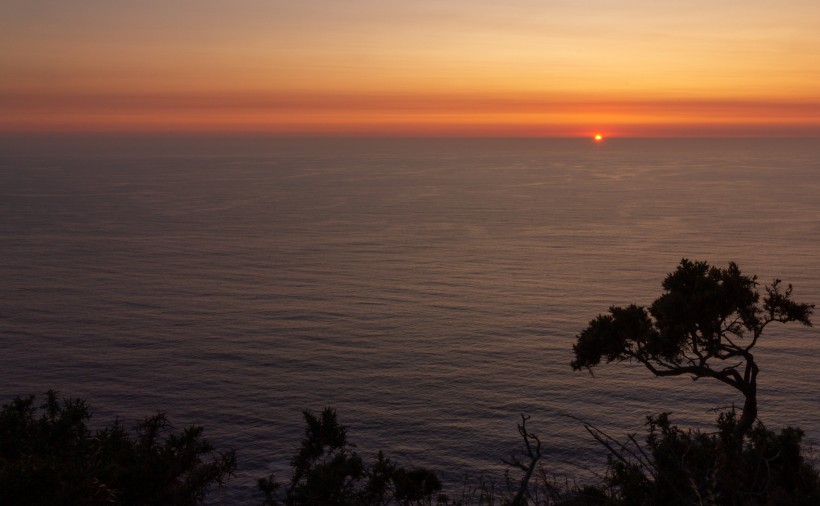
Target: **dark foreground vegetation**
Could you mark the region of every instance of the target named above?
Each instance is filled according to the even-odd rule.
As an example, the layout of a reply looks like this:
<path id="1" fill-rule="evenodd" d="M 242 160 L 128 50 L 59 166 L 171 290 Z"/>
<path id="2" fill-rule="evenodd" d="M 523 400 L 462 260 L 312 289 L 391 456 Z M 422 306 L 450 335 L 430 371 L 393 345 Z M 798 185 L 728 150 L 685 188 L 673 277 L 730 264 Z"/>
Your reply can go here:
<path id="1" fill-rule="evenodd" d="M 130 431 L 117 421 L 103 429 L 91 431 L 87 425 L 91 415 L 85 401 L 76 399 L 59 400 L 55 392 L 49 391 L 42 405 L 36 406 L 34 395 L 24 399 L 18 398 L 3 407 L 0 413 L 0 505 L 59 505 L 162 504 L 185 505 L 199 503 L 213 485 L 221 485 L 234 471 L 236 464 L 234 452 L 218 452 L 202 437 L 202 427 L 190 427 L 179 432 L 174 432 L 165 416 L 160 414 L 149 417 Z"/>
<path id="2" fill-rule="evenodd" d="M 685 260 L 663 282 L 664 293 L 650 306 L 614 307 L 596 318 L 577 337 L 572 368 L 591 371 L 602 363 L 629 361 L 640 363 L 656 376 L 685 376 L 718 380 L 744 395 L 742 411 L 732 409 L 718 415 L 714 431 L 705 432 L 676 427 L 667 413 L 648 417 L 644 437 L 629 435 L 621 442 L 592 425 L 580 422 L 608 453 L 608 466 L 599 483 L 581 485 L 570 479 L 558 480 L 547 475 L 549 444 L 528 428 L 529 417 L 523 416 L 518 428 L 523 447 L 506 461 L 510 472 L 496 480 L 486 479 L 457 491 L 443 491 L 439 478 L 430 470 L 403 468 L 380 452 L 368 463 L 347 440 L 347 429 L 329 407 L 318 414 L 305 412 L 305 436 L 289 462 L 293 472 L 281 482 L 275 475 L 259 479 L 260 503 L 267 505 L 414 505 L 418 504 L 481 505 L 646 506 L 657 505 L 727 505 L 731 506 L 820 505 L 820 477 L 803 444 L 803 432 L 798 428 L 767 429 L 758 418 L 757 381 L 759 370 L 752 351 L 767 327 L 774 323 L 810 323 L 813 306 L 792 301 L 792 286 L 784 287 L 778 279 L 766 287 L 761 299 L 756 278 L 743 275 L 734 263 L 723 269 Z M 39 407 L 33 397 L 13 400 L 0 411 L 0 504 L 76 504 L 179 505 L 200 503 L 213 487 L 220 486 L 234 473 L 236 462 L 234 452 L 217 452 L 202 436 L 201 426 L 175 433 L 162 413 L 149 418 L 130 431 L 117 422 L 93 433 L 87 426 L 90 415 L 84 400 L 61 400 L 51 391 Z"/>

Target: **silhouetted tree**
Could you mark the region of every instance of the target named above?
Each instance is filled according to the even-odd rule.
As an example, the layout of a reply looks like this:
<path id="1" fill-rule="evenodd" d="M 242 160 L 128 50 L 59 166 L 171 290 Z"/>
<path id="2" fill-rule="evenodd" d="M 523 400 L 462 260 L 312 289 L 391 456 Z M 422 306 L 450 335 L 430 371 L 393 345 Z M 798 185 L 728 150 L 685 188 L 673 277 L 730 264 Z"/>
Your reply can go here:
<path id="1" fill-rule="evenodd" d="M 633 304 L 627 307 L 611 307 L 608 314 L 598 316 L 578 335 L 573 350 L 576 358 L 571 364 L 574 370 L 591 369 L 603 360 L 610 361 L 638 361 L 657 376 L 689 375 L 694 379 L 710 377 L 732 386 L 743 394 L 745 399 L 742 414 L 735 428 L 735 435 L 742 438 L 753 425 L 757 415 L 757 376 L 759 371 L 752 350 L 768 325 L 774 322 L 784 323 L 797 322 L 810 326 L 810 318 L 814 305 L 792 302 L 792 286 L 783 289 L 780 279 L 765 287 L 765 294 L 761 304 L 756 276 L 743 276 L 736 264 L 732 263 L 725 269 L 710 266 L 705 262 L 693 262 L 683 258 L 675 272 L 668 274 L 662 284 L 664 292 L 648 309 Z"/>
<path id="2" fill-rule="evenodd" d="M 35 397 L 19 398 L 4 406 L 0 412 L 0 504 L 51 505 L 91 505 L 102 504 L 145 505 L 149 504 L 192 505 L 202 500 L 212 485 L 221 485 L 232 475 L 236 465 L 234 452 L 218 453 L 202 436 L 202 427 L 193 426 L 175 433 L 163 413 L 148 417 L 131 433 L 117 421 L 93 433 L 86 425 L 91 415 L 85 401 L 78 399 L 59 401 L 55 391 L 49 391 L 39 411 L 34 405 Z"/>

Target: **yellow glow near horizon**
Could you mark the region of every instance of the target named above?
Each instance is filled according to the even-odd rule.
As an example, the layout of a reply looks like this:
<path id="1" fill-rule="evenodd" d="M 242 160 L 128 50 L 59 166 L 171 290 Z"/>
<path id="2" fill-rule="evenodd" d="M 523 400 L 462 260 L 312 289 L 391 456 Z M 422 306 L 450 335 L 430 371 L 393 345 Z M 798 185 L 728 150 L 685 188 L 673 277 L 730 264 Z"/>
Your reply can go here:
<path id="1" fill-rule="evenodd" d="M 807 0 L 786 0 L 776 6 L 762 0 L 749 0 L 741 5 L 694 0 L 683 7 L 644 0 L 583 0 L 579 2 L 512 0 L 508 3 L 457 0 L 396 3 L 373 0 L 290 2 L 277 0 L 108 2 L 96 0 L 75 3 L 34 0 L 7 5 L 0 23 L 0 132 L 74 131 L 261 132 L 280 134 L 405 135 L 535 135 L 590 136 L 597 127 L 619 136 L 734 135 L 820 135 L 820 3 Z"/>

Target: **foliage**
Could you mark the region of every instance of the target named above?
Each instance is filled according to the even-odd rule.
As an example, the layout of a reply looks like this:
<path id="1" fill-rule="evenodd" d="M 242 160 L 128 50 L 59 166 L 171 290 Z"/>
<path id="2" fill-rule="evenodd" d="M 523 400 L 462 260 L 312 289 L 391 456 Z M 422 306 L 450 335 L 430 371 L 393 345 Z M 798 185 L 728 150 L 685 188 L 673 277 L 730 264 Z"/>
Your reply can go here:
<path id="1" fill-rule="evenodd" d="M 664 293 L 647 309 L 641 306 L 611 307 L 608 314 L 598 316 L 578 335 L 573 350 L 576 358 L 571 364 L 572 368 L 590 370 L 602 361 L 638 361 L 657 376 L 689 375 L 694 379 L 710 377 L 726 383 L 741 392 L 745 398 L 742 415 L 735 428 L 736 436 L 742 437 L 751 429 L 757 416 L 757 376 L 759 371 L 752 352 L 765 328 L 773 322 L 785 323 L 796 322 L 809 326 L 813 305 L 794 302 L 791 297 L 792 285 L 783 288 L 780 279 L 765 287 L 765 295 L 761 303 L 756 276 L 744 276 L 733 262 L 725 269 L 683 259 L 675 272 L 668 274 L 663 283 Z"/>
<path id="2" fill-rule="evenodd" d="M 290 463 L 294 473 L 283 495 L 280 491 L 282 485 L 276 481 L 273 475 L 259 480 L 258 486 L 265 496 L 264 504 L 271 505 L 325 506 L 368 505 L 378 506 L 393 503 L 403 505 L 430 504 L 443 486 L 435 474 L 425 469 L 407 469 L 399 467 L 379 452 L 375 462 L 369 468 L 347 440 L 347 428 L 339 423 L 335 410 L 326 407 L 318 417 L 308 410 L 303 413 L 306 424 L 305 436 Z"/>
<path id="3" fill-rule="evenodd" d="M 500 485 L 482 478 L 476 487 L 467 487 L 452 499 L 443 494 L 440 480 L 431 470 L 401 468 L 380 451 L 370 465 L 356 452 L 334 410 L 327 408 L 317 415 L 305 410 L 305 434 L 290 462 L 292 474 L 288 482 L 278 483 L 273 475 L 257 481 L 266 505 L 302 506 L 471 505 L 502 506 L 648 506 L 652 505 L 801 506 L 820 504 L 820 474 L 807 457 L 800 428 L 787 427 L 775 432 L 757 422 L 756 381 L 759 369 L 751 352 L 770 322 L 809 324 L 814 305 L 793 302 L 791 284 L 784 288 L 778 279 L 764 289 L 762 300 L 755 277 L 744 276 L 733 262 L 724 270 L 684 259 L 663 281 L 664 292 L 648 309 L 640 306 L 614 307 L 596 318 L 577 336 L 572 367 L 591 371 L 602 362 L 638 361 L 657 376 L 711 377 L 738 389 L 746 398 L 740 418 L 733 410 L 718 417 L 716 432 L 687 431 L 672 424 L 667 412 L 647 419 L 647 434 L 642 444 L 632 434 L 624 444 L 586 423 L 588 432 L 609 451 L 607 471 L 602 484 L 581 486 L 549 476 L 542 460 L 542 440 L 526 426 L 530 417 L 523 416 L 518 428 L 524 448 L 505 461 L 511 468 Z M 37 409 L 34 396 L 15 399 L 0 410 L 0 504 L 64 505 L 193 505 L 203 500 L 212 485 L 222 485 L 236 469 L 234 452 L 218 453 L 202 436 L 203 428 L 194 426 L 175 433 L 163 414 L 151 415 L 129 432 L 118 421 L 93 433 L 87 426 L 91 413 L 82 399 L 58 400 L 56 392 L 48 391 L 45 403 Z"/>
<path id="4" fill-rule="evenodd" d="M 567 480 L 563 484 L 548 476 L 542 461 L 542 440 L 527 428 L 528 417 L 523 416 L 518 428 L 524 450 L 505 461 L 521 478 L 514 478 L 508 470 L 503 484 L 481 480 L 477 487 L 464 490 L 453 500 L 439 494 L 437 503 L 455 505 L 620 506 L 681 505 L 699 504 L 744 506 L 820 504 L 820 475 L 806 459 L 800 429 L 789 427 L 774 432 L 755 422 L 757 414 L 756 383 L 758 369 L 752 351 L 768 324 L 796 322 L 809 326 L 813 305 L 793 302 L 791 284 L 784 288 L 778 279 L 765 288 L 761 299 L 756 278 L 744 276 L 733 262 L 723 269 L 685 259 L 663 282 L 664 293 L 647 309 L 636 305 L 610 308 L 608 315 L 599 315 L 577 337 L 572 368 L 591 370 L 603 361 L 638 361 L 658 376 L 712 377 L 739 390 L 746 399 L 740 418 L 733 411 L 720 415 L 716 433 L 680 429 L 672 424 L 667 413 L 648 418 L 646 439 L 642 445 L 632 434 L 626 444 L 618 442 L 587 423 L 585 428 L 611 452 L 603 484 L 579 486 Z M 258 483 L 269 504 L 304 505 L 334 505 L 431 504 L 441 485 L 430 471 L 400 469 L 380 452 L 375 464 L 368 467 L 346 441 L 346 428 L 338 423 L 335 412 L 327 408 L 320 416 L 305 412 L 307 427 L 302 444 L 292 460 L 293 476 L 286 491 L 271 477 Z"/>
<path id="5" fill-rule="evenodd" d="M 49 391 L 38 415 L 34 396 L 19 398 L 4 406 L 0 412 L 0 504 L 50 505 L 55 504 L 72 505 L 116 504 L 133 505 L 151 504 L 190 505 L 203 500 L 212 484 L 222 485 L 236 468 L 234 452 L 218 453 L 202 436 L 202 427 L 193 426 L 175 433 L 164 415 L 159 414 L 146 418 L 131 434 L 119 421 L 93 433 L 86 425 L 92 415 L 84 400 L 74 399 L 59 401 L 56 392 Z"/>
<path id="6" fill-rule="evenodd" d="M 746 397 L 741 417 L 733 411 L 719 415 L 715 433 L 681 429 L 672 424 L 667 413 L 647 419 L 648 436 L 642 446 L 632 434 L 626 443 L 620 443 L 587 423 L 585 428 L 610 452 L 608 470 L 604 485 L 587 489 L 597 489 L 599 497 L 579 504 L 601 504 L 617 506 L 672 505 L 801 505 L 820 504 L 820 474 L 805 458 L 800 428 L 787 427 L 774 433 L 757 421 L 757 377 L 759 370 L 752 352 L 768 324 L 796 322 L 809 326 L 813 305 L 793 302 L 791 284 L 784 288 L 779 279 L 765 287 L 762 302 L 756 277 L 743 276 L 734 262 L 724 269 L 685 259 L 663 282 L 664 293 L 647 309 L 639 306 L 611 307 L 608 314 L 597 316 L 577 337 L 572 368 L 590 370 L 602 362 L 638 361 L 657 376 L 689 375 L 694 379 L 710 377 L 730 385 Z"/>
<path id="7" fill-rule="evenodd" d="M 734 435 L 737 418 L 732 410 L 719 416 L 715 433 L 681 429 L 672 424 L 667 413 L 647 418 L 648 434 L 643 448 L 632 436 L 627 444 L 608 444 L 611 453 L 605 487 L 598 489 L 608 497 L 606 504 L 621 506 L 661 504 L 675 506 L 702 504 L 755 506 L 772 505 L 820 505 L 820 474 L 807 460 L 801 445 L 803 434 L 800 429 L 787 427 L 776 433 L 767 429 L 760 423 L 754 426 L 746 440 L 741 442 Z M 613 440 L 594 428 L 596 438 Z"/>

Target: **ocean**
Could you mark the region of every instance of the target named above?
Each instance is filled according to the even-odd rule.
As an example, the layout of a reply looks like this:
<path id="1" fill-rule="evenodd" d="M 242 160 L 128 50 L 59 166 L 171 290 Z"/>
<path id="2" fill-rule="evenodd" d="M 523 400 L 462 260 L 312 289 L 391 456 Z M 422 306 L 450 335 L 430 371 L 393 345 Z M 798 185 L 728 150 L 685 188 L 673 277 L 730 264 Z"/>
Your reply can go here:
<path id="1" fill-rule="evenodd" d="M 649 304 L 661 293 L 661 281 L 684 257 L 723 266 L 732 261 L 767 284 L 777 277 L 794 285 L 796 300 L 820 304 L 820 143 L 815 139 L 608 139 L 598 144 L 586 139 L 399 139 L 109 138 L 8 138 L 0 140 L 0 400 L 57 389 L 64 396 L 85 398 L 93 410 L 92 427 L 110 423 L 117 416 L 129 426 L 158 411 L 166 412 L 176 428 L 198 423 L 217 448 L 236 450 L 240 469 L 226 489 L 211 495 L 212 503 L 260 503 L 254 482 L 272 471 L 286 479 L 289 460 L 303 433 L 302 411 L 333 407 L 366 461 L 380 449 L 403 466 L 425 466 L 441 474 L 452 494 L 466 478 L 502 478 L 504 458 L 521 446 L 515 427 L 524 413 L 544 443 L 544 466 L 558 476 L 585 476 L 602 468 L 606 454 L 571 416 L 588 421 L 616 436 L 642 432 L 646 416 L 669 410 L 677 425 L 709 428 L 717 409 L 743 400 L 734 390 L 709 379 L 655 378 L 639 365 L 615 364 L 599 367 L 594 376 L 569 368 L 575 337 L 591 319 L 612 305 Z M 820 396 L 816 378 L 820 357 L 820 336 L 815 328 L 772 326 L 758 345 L 760 418 L 771 428 L 801 425 L 810 443 L 820 443 Z"/>

